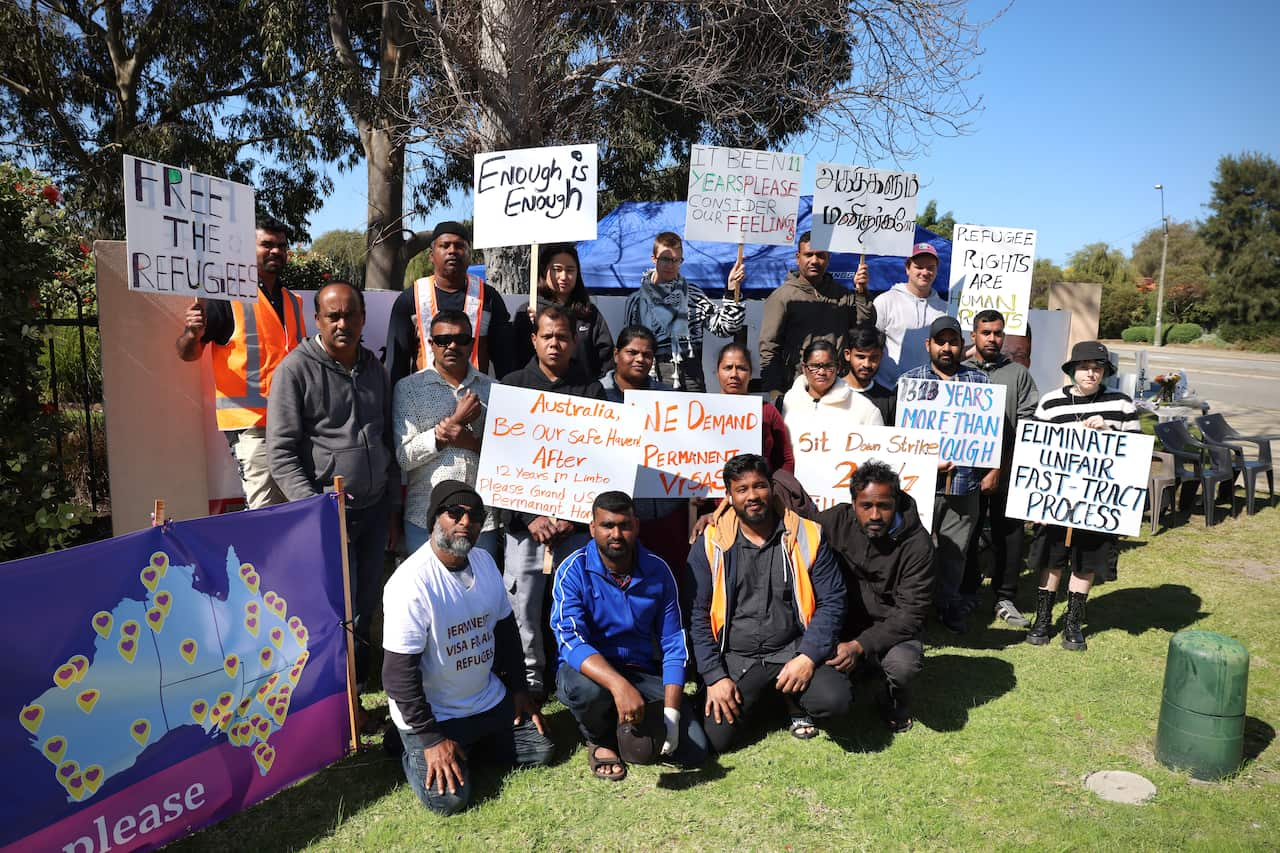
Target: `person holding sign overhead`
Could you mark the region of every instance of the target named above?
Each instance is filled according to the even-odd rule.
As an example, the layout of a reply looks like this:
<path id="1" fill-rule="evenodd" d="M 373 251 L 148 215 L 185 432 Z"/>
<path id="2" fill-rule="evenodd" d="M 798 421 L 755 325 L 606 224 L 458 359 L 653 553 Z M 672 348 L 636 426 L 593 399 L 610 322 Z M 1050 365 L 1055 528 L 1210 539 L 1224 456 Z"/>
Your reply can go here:
<path id="1" fill-rule="evenodd" d="M 555 305 L 567 312 L 573 320 L 576 340 L 574 358 L 588 377 L 599 378 L 612 368 L 614 344 L 609 326 L 589 296 L 582 278 L 577 247 L 571 243 L 559 243 L 538 246 L 537 309 Z M 517 312 L 512 321 L 511 351 L 514 365 L 526 364 L 535 355 L 531 341 L 534 312 L 527 310 Z"/>
<path id="2" fill-rule="evenodd" d="M 886 334 L 887 346 L 885 359 L 880 368 L 882 382 L 891 384 L 906 370 L 922 364 L 923 356 L 915 341 L 918 335 L 912 333 L 925 328 L 935 319 L 947 313 L 947 304 L 931 289 L 938 272 L 939 259 L 937 250 L 931 244 L 923 242 L 913 246 L 912 254 L 905 262 L 907 280 L 880 294 L 875 301 L 875 326 Z"/>
<path id="3" fill-rule="evenodd" d="M 1081 626 L 1085 604 L 1096 573 L 1105 570 L 1118 544 L 1118 537 L 1114 534 L 1066 528 L 1047 524 L 1037 526 L 1031 547 L 1029 565 L 1040 570 L 1036 615 L 1026 640 L 1035 646 L 1049 643 L 1054 600 L 1064 569 L 1069 569 L 1068 607 L 1062 632 L 1062 646 L 1067 650 L 1084 651 L 1088 647 Z M 1140 432 L 1139 416 L 1131 399 L 1121 392 L 1107 389 L 1103 381 L 1116 371 L 1106 347 L 1097 340 L 1074 344 L 1069 360 L 1062 365 L 1063 372 L 1073 380 L 1071 384 L 1046 393 L 1041 399 L 1034 415 L 1035 419 L 1060 424 L 1078 424 L 1086 429 Z"/>
<path id="4" fill-rule="evenodd" d="M 745 304 L 725 299 L 718 305 L 696 285 L 686 280 L 679 272 L 683 257 L 683 243 L 679 235 L 672 232 L 662 232 L 655 237 L 653 248 L 654 267 L 643 274 L 640 289 L 628 298 L 625 308 L 626 325 L 643 325 L 656 335 L 657 345 L 656 377 L 676 390 L 704 392 L 706 385 L 702 364 L 704 331 L 723 337 L 732 337 L 742 326 L 746 312 Z M 746 276 L 740 260 L 729 272 L 727 287 L 738 292 Z"/>

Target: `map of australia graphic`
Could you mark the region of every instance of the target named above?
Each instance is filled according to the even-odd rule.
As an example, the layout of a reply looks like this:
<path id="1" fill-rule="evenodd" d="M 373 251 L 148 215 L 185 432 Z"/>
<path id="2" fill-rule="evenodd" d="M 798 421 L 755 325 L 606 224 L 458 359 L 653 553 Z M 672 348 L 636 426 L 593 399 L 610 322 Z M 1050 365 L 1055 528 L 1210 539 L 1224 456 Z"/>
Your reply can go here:
<path id="1" fill-rule="evenodd" d="M 210 735 L 251 751 L 261 775 L 269 773 L 276 755 L 269 738 L 285 724 L 292 695 L 307 661 L 307 628 L 297 616 L 288 617 L 286 600 L 273 591 L 260 589 L 260 577 L 253 565 L 240 562 L 233 547 L 228 547 L 226 565 L 229 587 L 225 601 L 197 590 L 195 566 L 173 564 L 165 551 L 156 551 L 139 575 L 147 594 L 145 601 L 126 599 L 86 617 L 84 630 L 96 633 L 92 656 L 75 655 L 52 672 L 52 686 L 23 707 L 18 721 L 29 734 L 28 743 L 51 763 L 51 771 L 72 802 L 91 799 L 107 779 L 133 766 L 144 750 L 181 726 L 198 726 Z"/>

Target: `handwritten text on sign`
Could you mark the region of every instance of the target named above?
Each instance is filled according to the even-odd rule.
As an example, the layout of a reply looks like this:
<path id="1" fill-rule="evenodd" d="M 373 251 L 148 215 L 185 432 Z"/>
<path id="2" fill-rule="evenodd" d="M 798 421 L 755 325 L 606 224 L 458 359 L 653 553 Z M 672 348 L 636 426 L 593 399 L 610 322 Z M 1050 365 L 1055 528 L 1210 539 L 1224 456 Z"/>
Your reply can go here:
<path id="1" fill-rule="evenodd" d="M 1139 433 L 1092 430 L 1076 424 L 1053 424 L 1037 421 L 1021 421 L 1018 425 L 1007 508 L 1008 517 L 1098 532 L 1137 536 L 1140 529 L 1154 442 L 1153 437 Z"/>
<path id="2" fill-rule="evenodd" d="M 821 250 L 907 257 L 914 243 L 919 181 L 915 174 L 894 172 L 819 162 L 816 170 L 812 226 L 812 246 Z"/>
<path id="3" fill-rule="evenodd" d="M 693 145 L 692 149 L 686 211 L 685 239 L 769 245 L 790 245 L 795 241 L 803 160 L 801 155 L 709 146 Z"/>
<path id="4" fill-rule="evenodd" d="M 999 310 L 1005 318 L 1005 330 L 1007 334 L 1024 335 L 1026 331 L 1035 255 L 1036 234 L 1034 230 L 956 224 L 953 231 L 953 248 L 950 283 L 951 293 L 958 294 L 957 319 L 963 329 L 972 329 L 974 315 L 986 309 Z"/>
<path id="5" fill-rule="evenodd" d="M 741 453 L 760 454 L 762 409 L 760 398 L 719 394 L 643 391 L 627 391 L 625 395 L 629 432 L 641 435 L 640 469 L 636 476 L 634 497 L 639 498 L 688 498 L 724 495 L 723 467 L 728 460 Z"/>
<path id="6" fill-rule="evenodd" d="M 584 522 L 590 521 L 591 504 L 598 493 L 610 490 L 632 491 L 640 444 L 639 434 L 628 429 L 624 416 L 626 405 L 499 385 L 492 386 L 477 478 L 477 491 L 487 505 L 538 515 Z"/>
<path id="7" fill-rule="evenodd" d="M 902 489 L 914 498 L 924 528 L 931 529 L 936 478 L 942 435 L 935 431 L 905 429 L 889 426 L 860 426 L 854 431 L 817 430 L 801 432 L 791 437 L 796 454 L 796 475 L 821 511 L 851 500 L 850 483 L 859 466 L 873 460 L 884 462 L 898 473 Z"/>
<path id="8" fill-rule="evenodd" d="M 481 248 L 536 243 L 567 242 L 597 239 L 597 147 L 591 144 L 479 153 L 474 156 L 473 192 L 474 214 L 474 248 Z"/>
<path id="9" fill-rule="evenodd" d="M 255 213 L 254 191 L 249 186 L 127 155 L 123 157 L 124 204 L 130 289 L 144 292 L 213 299 L 257 299 L 258 277 L 256 266 Z"/>
<path id="10" fill-rule="evenodd" d="M 1006 389 L 1003 385 L 970 382 L 901 378 L 898 384 L 897 426 L 918 429 L 936 430 L 942 433 L 940 452 L 941 461 L 969 467 L 992 468 L 1000 466 Z"/>

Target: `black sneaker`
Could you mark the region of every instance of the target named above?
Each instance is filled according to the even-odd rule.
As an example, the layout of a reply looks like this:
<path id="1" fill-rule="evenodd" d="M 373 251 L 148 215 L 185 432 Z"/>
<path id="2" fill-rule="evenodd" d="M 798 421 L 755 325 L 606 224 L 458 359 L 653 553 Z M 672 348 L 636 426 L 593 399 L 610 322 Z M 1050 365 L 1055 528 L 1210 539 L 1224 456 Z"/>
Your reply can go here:
<path id="1" fill-rule="evenodd" d="M 1007 599 L 1002 599 L 997 602 L 995 611 L 995 615 L 1006 623 L 1014 627 L 1021 628 L 1026 628 L 1030 626 L 1030 620 L 1016 608 L 1013 602 Z"/>

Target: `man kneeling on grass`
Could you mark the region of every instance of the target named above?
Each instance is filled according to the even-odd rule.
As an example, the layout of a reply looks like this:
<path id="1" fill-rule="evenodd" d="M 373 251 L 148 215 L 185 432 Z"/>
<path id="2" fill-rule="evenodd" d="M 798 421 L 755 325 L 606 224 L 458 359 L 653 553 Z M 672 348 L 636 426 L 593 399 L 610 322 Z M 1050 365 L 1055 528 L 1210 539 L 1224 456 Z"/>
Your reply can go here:
<path id="1" fill-rule="evenodd" d="M 626 763 L 652 763 L 660 753 L 679 765 L 694 766 L 706 759 L 706 740 L 693 705 L 683 694 L 687 653 L 675 579 L 667 563 L 637 542 L 639 526 L 631 497 L 617 490 L 600 493 L 593 502 L 590 530 L 593 541 L 570 555 L 557 569 L 554 580 L 551 622 L 561 657 L 557 678 L 558 695 L 574 716 L 586 742 L 589 767 L 597 778 L 618 781 L 626 777 Z"/>
<path id="2" fill-rule="evenodd" d="M 707 686 L 704 727 L 711 745 L 720 753 L 728 749 L 740 724 L 769 692 L 780 694 L 791 716 L 790 733 L 802 741 L 818 734 L 815 721 L 845 714 L 852 700 L 849 680 L 824 662 L 830 658 L 845 611 L 845 584 L 819 525 L 785 508 L 773 494 L 767 461 L 756 454 L 740 454 L 727 462 L 722 473 L 728 494 L 689 554 L 689 567 L 696 590 L 690 630 L 696 662 Z"/>
<path id="3" fill-rule="evenodd" d="M 519 635 L 501 575 L 491 556 L 475 546 L 487 513 L 477 492 L 458 480 L 445 480 L 433 486 L 427 520 L 431 527 L 430 545 L 417 550 L 399 567 L 384 589 L 384 650 L 383 681 L 389 700 L 389 710 L 403 743 L 402 763 L 406 777 L 423 805 L 442 815 L 454 814 L 469 805 L 472 792 L 468 760 L 483 753 L 496 762 L 545 766 L 553 756 L 554 744 L 545 736 L 544 723 L 528 693 Z"/>

